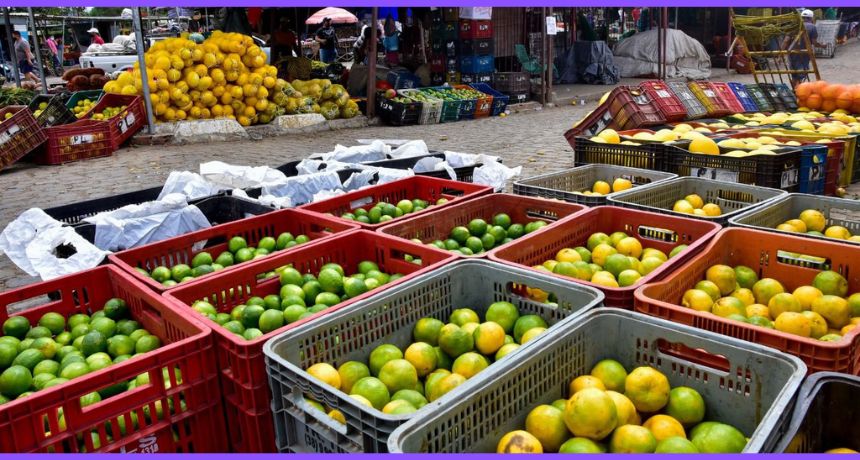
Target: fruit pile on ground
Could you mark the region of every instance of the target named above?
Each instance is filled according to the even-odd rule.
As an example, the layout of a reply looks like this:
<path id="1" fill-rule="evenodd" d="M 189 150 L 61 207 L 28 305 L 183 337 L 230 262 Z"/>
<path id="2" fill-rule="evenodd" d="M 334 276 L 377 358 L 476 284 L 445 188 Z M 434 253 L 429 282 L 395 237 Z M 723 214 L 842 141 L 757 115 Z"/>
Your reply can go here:
<path id="1" fill-rule="evenodd" d="M 630 180 L 623 178 L 615 178 L 611 186 L 608 182 L 599 180 L 594 183 L 591 190 L 584 190 L 575 192 L 573 193 L 589 196 L 603 196 L 611 193 L 618 192 L 630 189 L 633 185 Z"/>
<path id="2" fill-rule="evenodd" d="M 690 194 L 684 198 L 675 202 L 672 210 L 679 213 L 688 214 L 703 217 L 716 217 L 722 215 L 722 211 L 718 204 L 707 202 L 706 204 L 704 201 L 698 194 Z"/>
<path id="3" fill-rule="evenodd" d="M 101 113 L 96 113 L 91 116 L 92 119 L 97 120 L 107 120 L 119 114 L 128 107 L 124 105 L 119 107 L 108 107 L 104 109 Z"/>
<path id="4" fill-rule="evenodd" d="M 396 205 L 386 202 L 381 201 L 368 208 L 358 208 L 350 212 L 345 213 L 340 216 L 342 218 L 352 220 L 363 223 L 374 224 L 386 222 L 412 213 L 416 213 L 433 206 L 425 200 L 419 199 L 404 199 L 399 201 Z M 439 205 L 447 203 L 448 199 L 441 198 L 434 204 Z"/>
<path id="5" fill-rule="evenodd" d="M 759 278 L 756 272 L 749 267 L 741 266 L 714 265 L 706 271 L 705 278 L 683 294 L 681 301 L 683 306 L 729 319 L 804 337 L 825 341 L 837 341 L 860 324 L 860 293 L 848 294 L 848 281 L 841 275 L 833 271 L 822 271 L 817 274 L 811 285 L 798 286 L 794 291 L 788 291 L 780 281 L 770 278 Z"/>
<path id="6" fill-rule="evenodd" d="M 278 107 L 273 101 L 276 88 L 282 88 L 286 82 L 277 79 L 277 68 L 266 64 L 266 56 L 251 37 L 236 33 L 215 32 L 201 44 L 182 38 L 171 38 L 157 42 L 146 52 L 145 59 L 151 101 L 157 120 L 161 122 L 200 119 L 224 118 L 235 119 L 243 126 L 262 122 L 276 115 Z M 124 72 L 116 79 L 105 84 L 104 89 L 106 93 L 129 95 L 143 95 L 142 77 L 137 62 L 131 72 Z"/>
<path id="7" fill-rule="evenodd" d="M 795 93 L 799 106 L 813 110 L 821 110 L 825 112 L 832 112 L 840 109 L 847 112 L 860 113 L 860 85 L 846 85 L 819 80 L 814 82 L 805 82 L 798 85 L 795 89 Z"/>
<path id="8" fill-rule="evenodd" d="M 357 103 L 351 99 L 349 94 L 343 86 L 338 84 L 333 84 L 327 79 L 304 80 L 294 80 L 290 83 L 280 80 L 276 85 L 276 90 L 273 97 L 273 102 L 283 109 L 284 113 L 289 114 L 320 113 L 327 119 L 344 118 L 351 118 L 357 115 L 359 111 Z M 267 119 L 262 119 L 261 122 L 267 123 Z"/>
<path id="9" fill-rule="evenodd" d="M 715 421 L 705 421 L 706 403 L 695 389 L 682 386 L 671 388 L 666 376 L 654 368 L 646 366 L 634 369 L 629 373 L 618 361 L 607 359 L 596 364 L 590 374 L 576 377 L 569 384 L 569 399 L 562 399 L 533 408 L 526 418 L 524 430 L 511 431 L 502 437 L 497 446 L 498 453 L 741 453 L 747 443 L 745 435 L 733 426 Z"/>
<path id="10" fill-rule="evenodd" d="M 389 274 L 382 272 L 376 263 L 369 261 L 362 261 L 358 266 L 358 272 L 347 276 L 342 266 L 335 263 L 324 264 L 316 276 L 310 273 L 302 274 L 293 267 L 287 266 L 278 268 L 272 273 L 279 276 L 281 286 L 278 294 L 267 295 L 263 297 L 255 296 L 248 299 L 246 303 L 235 307 L 229 313 L 219 312 L 209 301 L 201 300 L 194 303 L 191 308 L 234 334 L 247 340 L 252 340 L 272 331 L 310 316 L 351 298 L 358 296 L 402 277 L 400 274 Z M 420 259 L 416 259 L 412 261 L 420 265 Z"/>
<path id="11" fill-rule="evenodd" d="M 855 242 L 860 242 L 860 235 L 852 235 L 848 229 L 842 226 L 836 225 L 827 226 L 827 220 L 823 213 L 814 209 L 808 209 L 801 212 L 799 216 L 795 219 L 791 219 L 777 226 L 778 230 L 795 233 L 805 233 L 810 235 L 821 236 L 837 239 Z"/>
<path id="12" fill-rule="evenodd" d="M 84 117 L 96 104 L 96 101 L 88 99 L 80 99 L 72 109 L 75 117 L 79 119 Z"/>
<path id="13" fill-rule="evenodd" d="M 430 245 L 464 255 L 481 254 L 496 247 L 510 242 L 524 235 L 546 226 L 546 222 L 538 220 L 528 222 L 524 224 L 513 222 L 507 214 L 501 213 L 493 216 L 490 226 L 484 219 L 477 218 L 470 221 L 467 226 L 461 226 L 455 227 L 450 231 L 449 238 L 445 240 L 434 240 Z M 421 240 L 414 240 L 420 244 Z"/>
<path id="14" fill-rule="evenodd" d="M 589 235 L 586 247 L 564 248 L 558 251 L 554 258 L 532 268 L 539 270 L 591 282 L 600 286 L 617 288 L 631 286 L 639 282 L 640 278 L 649 274 L 669 259 L 686 249 L 687 245 L 680 245 L 674 248 L 668 256 L 660 250 L 653 248 L 644 248 L 639 240 L 619 231 L 610 235 L 600 232 Z"/>
<path id="15" fill-rule="evenodd" d="M 514 305 L 508 302 L 497 302 L 489 305 L 483 323 L 475 311 L 467 308 L 456 309 L 451 313 L 447 324 L 436 318 L 425 317 L 419 320 L 413 328 L 413 342 L 403 350 L 392 344 L 381 344 L 371 352 L 366 362 L 348 361 L 337 367 L 329 363 L 317 363 L 305 370 L 313 377 L 344 392 L 363 404 L 389 414 L 403 414 L 415 412 L 429 402 L 435 401 L 514 350 L 543 333 L 549 325 L 538 315 L 522 315 Z M 317 403 L 311 402 L 336 419 L 343 421 L 343 414 L 336 410 L 327 410 Z"/>
<path id="16" fill-rule="evenodd" d="M 197 277 L 209 274 L 237 264 L 265 257 L 274 252 L 290 248 L 311 241 L 306 235 L 293 236 L 289 231 L 279 235 L 277 239 L 270 237 L 262 237 L 256 247 L 249 247 L 245 239 L 237 236 L 230 239 L 228 243 L 228 250 L 221 252 L 214 260 L 211 253 L 203 251 L 194 256 L 190 266 L 186 264 L 178 264 L 171 267 L 163 266 L 156 267 L 150 272 L 143 268 L 135 268 L 139 273 L 156 281 L 167 287 L 172 287 L 179 283 L 190 281 Z"/>
<path id="17" fill-rule="evenodd" d="M 67 317 L 54 312 L 45 313 L 34 327 L 24 316 L 12 316 L 3 323 L 3 335 L 0 339 L 0 405 L 13 399 L 25 397 L 30 394 L 65 382 L 159 348 L 162 344 L 160 339 L 145 329 L 130 317 L 127 305 L 122 299 L 114 298 L 106 302 L 103 309 L 89 315 L 81 313 Z M 125 381 L 81 398 L 82 404 L 91 404 L 128 389 Z"/>

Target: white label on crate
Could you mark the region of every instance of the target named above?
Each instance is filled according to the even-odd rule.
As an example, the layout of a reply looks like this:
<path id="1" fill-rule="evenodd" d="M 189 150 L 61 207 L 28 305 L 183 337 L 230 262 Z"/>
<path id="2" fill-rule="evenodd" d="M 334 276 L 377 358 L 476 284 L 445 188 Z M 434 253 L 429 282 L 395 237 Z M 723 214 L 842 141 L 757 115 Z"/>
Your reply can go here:
<path id="1" fill-rule="evenodd" d="M 799 173 L 798 169 L 791 169 L 783 172 L 781 176 L 780 184 L 780 188 L 785 188 L 794 186 L 799 183 L 798 177 Z"/>
<path id="2" fill-rule="evenodd" d="M 354 210 L 355 209 L 362 207 L 373 202 L 373 197 L 365 197 L 352 201 L 350 204 L 350 209 Z"/>
<path id="3" fill-rule="evenodd" d="M 640 95 L 633 98 L 634 101 L 639 105 L 646 105 L 650 102 L 647 96 L 644 93 Z"/>
<path id="4" fill-rule="evenodd" d="M 815 164 L 810 168 L 809 175 L 809 180 L 814 182 L 820 179 L 824 174 L 824 165 L 819 164 Z"/>
<path id="5" fill-rule="evenodd" d="M 656 94 L 661 98 L 669 98 L 672 96 L 671 95 L 668 91 L 664 90 L 656 90 Z"/>
<path id="6" fill-rule="evenodd" d="M 703 92 L 707 97 L 711 98 L 715 98 L 716 96 L 716 94 L 712 91 L 708 89 L 704 89 Z"/>
<path id="7" fill-rule="evenodd" d="M 157 453 L 160 451 L 158 442 L 158 438 L 154 435 L 151 435 L 140 438 L 139 441 L 138 446 L 128 451 L 124 445 L 119 452 L 122 453 Z"/>
<path id="8" fill-rule="evenodd" d="M 743 90 L 738 90 L 738 95 L 742 98 L 747 98 L 750 96 Z"/>
<path id="9" fill-rule="evenodd" d="M 17 125 L 11 125 L 6 131 L 0 134 L 0 146 L 8 142 L 20 131 L 20 127 Z"/>
<path id="10" fill-rule="evenodd" d="M 391 104 L 388 100 L 384 99 L 380 101 L 380 108 L 384 110 L 393 110 L 394 108 L 392 104 Z"/>
<path id="11" fill-rule="evenodd" d="M 740 172 L 716 168 L 691 168 L 689 176 L 728 182 L 737 182 L 739 178 L 739 173 Z"/>
<path id="12" fill-rule="evenodd" d="M 94 142 L 94 136 L 90 134 L 85 134 L 83 135 L 75 135 L 70 137 L 71 144 L 73 145 L 88 144 Z"/>

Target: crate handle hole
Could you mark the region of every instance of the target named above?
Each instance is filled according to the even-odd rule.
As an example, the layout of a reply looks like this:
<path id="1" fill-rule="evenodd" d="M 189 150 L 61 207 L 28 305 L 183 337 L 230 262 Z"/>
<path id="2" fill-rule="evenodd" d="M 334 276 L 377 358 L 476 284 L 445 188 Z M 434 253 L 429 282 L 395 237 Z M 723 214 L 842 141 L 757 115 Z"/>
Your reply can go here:
<path id="1" fill-rule="evenodd" d="M 326 413 L 313 406 L 306 400 L 300 391 L 294 391 L 290 393 L 290 397 L 293 401 L 293 404 L 301 410 L 306 416 L 310 417 L 323 425 L 327 428 L 345 436 L 349 434 L 348 425 L 343 424 L 331 417 Z"/>
<path id="2" fill-rule="evenodd" d="M 641 225 L 637 229 L 637 233 L 641 238 L 664 242 L 675 243 L 680 239 L 678 233 L 672 230 Z"/>
<path id="3" fill-rule="evenodd" d="M 829 258 L 821 257 L 782 250 L 777 250 L 777 262 L 782 264 L 818 270 L 830 270 L 832 266 L 831 260 Z"/>
<path id="4" fill-rule="evenodd" d="M 526 212 L 526 216 L 533 219 L 538 219 L 550 221 L 556 221 L 560 218 L 557 213 L 553 211 L 538 209 L 527 209 Z"/>
<path id="5" fill-rule="evenodd" d="M 509 282 L 507 285 L 505 290 L 511 295 L 519 298 L 525 301 L 532 302 L 538 304 L 544 304 L 550 302 L 557 302 L 557 295 L 552 292 L 548 292 L 539 288 L 533 288 L 524 284 Z"/>
<path id="6" fill-rule="evenodd" d="M 679 342 L 670 342 L 665 339 L 658 339 L 656 343 L 657 349 L 660 353 L 695 364 L 719 370 L 726 373 L 730 372 L 730 364 L 728 359 L 721 355 L 712 354 L 702 349 L 695 349 L 683 344 Z"/>

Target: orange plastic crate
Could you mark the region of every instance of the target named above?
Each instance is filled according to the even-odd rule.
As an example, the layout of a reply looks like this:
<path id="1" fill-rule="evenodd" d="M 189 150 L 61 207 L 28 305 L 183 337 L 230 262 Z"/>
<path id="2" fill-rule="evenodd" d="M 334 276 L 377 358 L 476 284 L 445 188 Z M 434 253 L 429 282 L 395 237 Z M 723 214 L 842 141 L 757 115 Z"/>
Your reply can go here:
<path id="1" fill-rule="evenodd" d="M 647 275 L 642 277 L 636 285 L 622 288 L 615 288 L 600 286 L 587 281 L 556 274 L 560 280 L 588 285 L 601 290 L 606 295 L 605 306 L 633 309 L 634 292 L 638 286 L 661 278 L 672 272 L 704 246 L 722 228 L 718 224 L 691 219 L 610 206 L 599 206 L 565 218 L 546 231 L 535 232 L 489 254 L 489 258 L 499 262 L 532 268 L 554 257 L 560 249 L 585 246 L 590 235 L 597 232 L 610 233 L 622 231 L 639 240 L 643 247 L 652 247 L 668 254 L 676 245 L 685 244 L 689 247 Z"/>
<path id="2" fill-rule="evenodd" d="M 780 251 L 824 257 L 832 268 L 847 278 L 850 292 L 860 292 L 860 246 L 816 240 L 755 230 L 731 228 L 724 230 L 706 247 L 662 282 L 646 285 L 636 291 L 635 309 L 644 313 L 714 332 L 772 347 L 798 357 L 804 361 L 810 373 L 820 371 L 836 371 L 855 375 L 860 374 L 860 349 L 858 345 L 859 328 L 854 329 L 839 342 L 823 342 L 723 318 L 709 313 L 697 311 L 679 306 L 683 293 L 704 278 L 707 268 L 716 264 L 748 266 L 757 272 L 760 278 L 769 277 L 780 281 L 789 293 L 801 285 L 809 285 L 821 268 L 807 262 L 780 257 Z"/>

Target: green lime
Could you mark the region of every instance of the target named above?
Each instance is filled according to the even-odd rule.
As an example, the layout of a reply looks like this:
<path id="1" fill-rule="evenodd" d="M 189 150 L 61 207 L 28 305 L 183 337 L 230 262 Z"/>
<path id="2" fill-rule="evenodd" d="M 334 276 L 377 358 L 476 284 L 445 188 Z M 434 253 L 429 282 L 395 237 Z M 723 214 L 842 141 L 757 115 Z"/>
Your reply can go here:
<path id="1" fill-rule="evenodd" d="M 241 248 L 234 254 L 234 259 L 236 263 L 243 263 L 252 260 L 254 257 L 254 251 L 248 248 Z"/>
<path id="2" fill-rule="evenodd" d="M 59 349 L 55 355 L 55 359 L 61 362 L 67 356 L 71 354 L 75 354 L 80 353 L 74 346 L 70 345 L 64 345 Z M 1 363 L 0 367 L 3 367 Z"/>
<path id="3" fill-rule="evenodd" d="M 295 295 L 289 295 L 289 296 L 282 298 L 280 306 L 282 310 L 292 305 L 296 305 L 307 306 L 307 302 L 305 301 L 303 297 Z"/>
<path id="4" fill-rule="evenodd" d="M 153 335 L 147 335 L 138 339 L 135 345 L 135 353 L 144 353 L 155 350 L 161 346 L 161 340 L 157 336 Z"/>
<path id="5" fill-rule="evenodd" d="M 500 325 L 504 330 L 506 334 L 511 333 L 517 320 L 519 319 L 519 311 L 511 302 L 501 301 L 491 304 L 488 308 L 485 317 L 486 321 L 494 322 Z"/>
<path id="6" fill-rule="evenodd" d="M 482 246 L 484 250 L 489 250 L 493 248 L 496 244 L 496 240 L 494 236 L 490 233 L 485 233 L 481 238 Z"/>
<path id="7" fill-rule="evenodd" d="M 192 277 L 197 277 L 204 276 L 208 274 L 213 273 L 215 270 L 213 266 L 208 264 L 204 264 L 196 267 L 192 269 Z"/>
<path id="8" fill-rule="evenodd" d="M 286 248 L 288 243 L 294 240 L 293 235 L 289 232 L 284 232 L 279 235 L 276 241 L 276 250 L 282 250 Z"/>
<path id="9" fill-rule="evenodd" d="M 453 310 L 449 318 L 449 322 L 454 324 L 458 326 L 462 326 L 468 323 L 480 323 L 480 319 L 477 313 L 473 310 L 466 308 L 461 308 Z"/>
<path id="10" fill-rule="evenodd" d="M 125 319 L 117 322 L 116 334 L 119 334 L 128 336 L 136 330 L 141 328 L 140 323 L 134 320 Z"/>
<path id="11" fill-rule="evenodd" d="M 101 317 L 93 320 L 90 324 L 90 330 L 99 332 L 106 338 L 113 336 L 116 332 L 116 323 L 114 320 L 107 317 Z"/>
<path id="12" fill-rule="evenodd" d="M 107 348 L 107 341 L 104 335 L 97 331 L 92 331 L 81 337 L 81 352 L 86 356 L 99 352 L 104 352 Z"/>
<path id="13" fill-rule="evenodd" d="M 412 201 L 404 199 L 404 200 L 399 201 L 396 206 L 399 209 L 404 213 L 402 214 L 408 214 L 414 211 L 414 204 Z"/>
<path id="14" fill-rule="evenodd" d="M 506 229 L 506 235 L 512 239 L 516 239 L 522 236 L 526 233 L 523 225 L 516 223 Z"/>
<path id="15" fill-rule="evenodd" d="M 112 358 L 106 353 L 96 353 L 91 355 L 86 358 L 86 362 L 91 372 L 95 372 L 96 371 L 107 367 L 112 364 Z"/>
<path id="16" fill-rule="evenodd" d="M 57 377 L 55 375 L 48 373 L 40 373 L 42 374 L 37 374 L 33 376 L 32 386 L 38 391 L 44 389 L 46 384 Z"/>
<path id="17" fill-rule="evenodd" d="M 319 282 L 315 280 L 304 282 L 301 288 L 304 294 L 304 299 L 315 299 L 319 294 L 323 292 L 322 288 Z"/>
<path id="18" fill-rule="evenodd" d="M 327 292 L 323 292 L 318 295 L 315 299 L 314 304 L 321 304 L 329 306 L 337 305 L 341 301 L 340 297 L 335 294 Z"/>
<path id="19" fill-rule="evenodd" d="M 443 243 L 443 247 L 440 249 L 452 250 L 452 251 L 460 248 L 460 245 L 456 240 L 452 239 L 448 239 Z"/>
<path id="20" fill-rule="evenodd" d="M 379 266 L 375 262 L 369 261 L 361 261 L 358 265 L 358 272 L 365 275 L 369 272 L 374 270 L 379 271 Z"/>
<path id="21" fill-rule="evenodd" d="M 29 390 L 32 384 L 33 376 L 28 368 L 18 365 L 13 365 L 0 374 L 0 394 L 9 398 L 15 398 Z"/>
<path id="22" fill-rule="evenodd" d="M 179 282 L 183 279 L 192 275 L 192 268 L 185 264 L 178 264 L 171 268 L 171 278 L 175 281 Z"/>
<path id="23" fill-rule="evenodd" d="M 512 225 L 512 221 L 508 214 L 500 213 L 493 216 L 492 221 L 492 225 L 502 227 L 505 231 Z"/>
<path id="24" fill-rule="evenodd" d="M 213 305 L 207 301 L 201 301 L 197 301 L 193 303 L 191 308 L 204 316 L 217 313 L 217 311 Z"/>
<path id="25" fill-rule="evenodd" d="M 232 266 L 235 262 L 234 259 L 234 255 L 228 251 L 223 251 L 217 258 L 213 263 L 226 267 Z"/>
<path id="26" fill-rule="evenodd" d="M 12 363 L 13 366 L 19 365 L 25 367 L 30 370 L 34 369 L 38 363 L 46 359 L 45 355 L 40 350 L 29 348 L 19 353 Z"/>
<path id="27" fill-rule="evenodd" d="M 249 306 L 255 306 L 253 305 L 264 307 L 265 303 L 262 297 L 257 296 L 253 296 L 248 299 L 247 304 Z"/>
<path id="28" fill-rule="evenodd" d="M 469 237 L 471 236 L 469 229 L 463 226 L 459 226 L 451 229 L 450 237 L 460 245 L 464 245 Z"/>
<path id="29" fill-rule="evenodd" d="M 71 341 L 71 333 L 67 331 L 63 331 L 55 337 L 55 342 L 56 340 L 57 344 L 61 346 L 69 344 Z"/>
<path id="30" fill-rule="evenodd" d="M 284 319 L 288 325 L 289 324 L 298 321 L 300 317 L 304 314 L 308 312 L 307 308 L 302 305 L 290 305 L 284 309 L 283 314 Z"/>
<path id="31" fill-rule="evenodd" d="M 2 342 L 0 345 L 0 368 L 5 368 L 11 365 L 18 353 L 17 346 L 11 343 L 6 342 Z"/>
<path id="32" fill-rule="evenodd" d="M 482 219 L 472 219 L 467 226 L 467 227 L 471 235 L 476 237 L 480 237 L 486 233 L 488 226 L 486 222 Z"/>
<path id="33" fill-rule="evenodd" d="M 474 254 L 476 254 L 483 251 L 484 247 L 482 239 L 474 236 L 472 236 L 467 239 L 465 246 Z"/>
<path id="34" fill-rule="evenodd" d="M 270 253 L 276 250 L 277 245 L 277 241 L 272 237 L 267 236 L 261 239 L 260 240 L 257 245 L 258 249 L 264 249 Z"/>
<path id="35" fill-rule="evenodd" d="M 390 280 L 390 276 L 387 274 L 377 270 L 372 270 L 367 273 L 366 277 L 374 279 L 381 285 L 387 284 Z"/>
<path id="36" fill-rule="evenodd" d="M 71 380 L 81 376 L 85 375 L 90 372 L 90 368 L 86 362 L 72 362 L 61 369 L 60 373 L 60 378 Z"/>
<path id="37" fill-rule="evenodd" d="M 30 348 L 38 350 L 42 353 L 45 358 L 49 359 L 53 358 L 60 347 L 52 338 L 46 337 L 42 337 L 34 340 L 30 347 Z"/>
<path id="38" fill-rule="evenodd" d="M 258 327 L 259 323 L 259 319 L 262 314 L 265 310 L 265 308 L 259 305 L 248 305 L 243 311 L 241 320 L 243 325 L 247 328 L 254 327 L 254 328 Z"/>
<path id="39" fill-rule="evenodd" d="M 21 340 L 18 344 L 18 351 L 19 353 L 23 351 L 24 350 L 29 349 L 31 345 L 35 339 L 31 338 L 27 338 L 23 340 Z"/>
<path id="40" fill-rule="evenodd" d="M 317 313 L 324 310 L 329 308 L 329 306 L 321 304 L 317 304 L 307 309 L 307 312 L 312 313 Z"/>
<path id="41" fill-rule="evenodd" d="M 526 234 L 533 232 L 547 225 L 547 223 L 543 221 L 532 221 L 534 222 L 529 222 L 524 228 Z"/>
<path id="42" fill-rule="evenodd" d="M 193 257 L 191 263 L 191 267 L 194 268 L 198 267 L 202 265 L 213 265 L 214 261 L 211 254 L 205 251 L 197 254 Z"/>
<path id="43" fill-rule="evenodd" d="M 229 314 L 225 313 L 217 313 L 216 316 L 215 322 L 220 325 L 221 325 L 225 324 L 231 320 L 231 316 Z"/>
<path id="44" fill-rule="evenodd" d="M 544 319 L 536 315 L 525 315 L 519 317 L 515 323 L 514 328 L 514 337 L 517 343 L 520 343 L 521 338 L 524 333 L 533 328 L 538 327 L 547 328 L 548 326 Z"/>
<path id="45" fill-rule="evenodd" d="M 260 329 L 254 328 L 248 328 L 243 332 L 242 336 L 247 340 L 253 340 L 263 335 L 263 333 Z"/>
<path id="46" fill-rule="evenodd" d="M 373 207 L 368 213 L 367 217 L 369 218 L 371 224 L 372 223 L 377 223 L 379 222 L 381 217 L 382 217 L 382 209 L 378 207 Z"/>
<path id="47" fill-rule="evenodd" d="M 281 310 L 281 298 L 277 295 L 268 295 L 264 297 L 264 308 L 268 310 Z"/>
<path id="48" fill-rule="evenodd" d="M 434 318 L 426 317 L 420 319 L 415 325 L 413 329 L 413 337 L 415 342 L 424 342 L 436 346 L 438 343 L 438 337 L 440 331 L 444 325 L 440 320 Z"/>
<path id="49" fill-rule="evenodd" d="M 145 269 L 139 267 L 135 267 L 134 269 L 137 273 L 146 278 L 151 278 L 151 276 L 149 272 Z"/>
<path id="50" fill-rule="evenodd" d="M 348 277 L 343 279 L 343 285 L 344 291 L 347 296 L 351 298 L 356 297 L 366 292 L 367 292 L 367 287 L 364 281 L 360 279 Z"/>
<path id="51" fill-rule="evenodd" d="M 33 369 L 32 374 L 34 375 L 45 374 L 49 374 L 55 377 L 59 373 L 60 363 L 54 360 L 50 359 L 46 359 L 38 363 Z"/>
<path id="52" fill-rule="evenodd" d="M 397 212 L 397 207 L 390 203 L 384 203 L 381 208 L 382 208 L 382 215 L 384 216 L 395 217 Z"/>
<path id="53" fill-rule="evenodd" d="M 375 348 L 370 354 L 368 363 L 372 375 L 378 376 L 380 371 L 385 364 L 390 361 L 403 358 L 403 353 L 399 348 L 391 344 L 384 344 Z"/>
<path id="54" fill-rule="evenodd" d="M 234 321 L 230 321 L 223 325 L 224 328 L 229 331 L 236 334 L 241 334 L 244 332 L 245 328 L 241 322 L 236 320 L 232 320 Z"/>
<path id="55" fill-rule="evenodd" d="M 296 243 L 301 244 L 302 244 L 306 243 L 310 241 L 310 237 L 306 236 L 308 235 L 300 235 L 296 236 L 295 241 Z"/>
<path id="56" fill-rule="evenodd" d="M 503 227 L 499 226 L 493 226 L 488 229 L 488 234 L 492 235 L 495 239 L 496 243 L 500 242 L 507 238 L 507 232 Z"/>
<path id="57" fill-rule="evenodd" d="M 247 243 L 245 239 L 237 236 L 230 239 L 228 243 L 228 249 L 230 252 L 235 254 L 238 251 L 242 249 L 247 248 Z"/>
<path id="58" fill-rule="evenodd" d="M 327 268 L 322 270 L 321 270 L 318 276 L 318 280 L 323 291 L 336 294 L 341 292 L 343 288 L 343 275 L 335 270 Z"/>
<path id="59" fill-rule="evenodd" d="M 288 267 L 283 270 L 280 275 L 280 283 L 282 286 L 287 285 L 293 285 L 300 286 L 303 284 L 303 280 L 302 276 L 300 272 L 294 268 Z"/>
<path id="60" fill-rule="evenodd" d="M 116 335 L 107 339 L 107 351 L 110 356 L 114 358 L 123 355 L 129 355 L 135 352 L 135 342 L 125 335 Z"/>
<path id="61" fill-rule="evenodd" d="M 66 324 L 70 331 L 76 326 L 80 324 L 89 324 L 90 320 L 89 315 L 78 313 L 69 317 Z"/>
<path id="62" fill-rule="evenodd" d="M 172 274 L 170 269 L 164 266 L 161 266 L 154 268 L 151 274 L 153 280 L 162 283 L 172 278 Z"/>
<path id="63" fill-rule="evenodd" d="M 278 329 L 284 325 L 284 314 L 279 310 L 272 309 L 264 311 L 259 320 L 259 328 L 264 334 Z"/>
<path id="64" fill-rule="evenodd" d="M 305 300 L 308 298 L 304 290 L 299 285 L 295 284 L 286 284 L 281 287 L 279 294 L 282 300 L 288 297 L 297 297 Z"/>
<path id="65" fill-rule="evenodd" d="M 39 320 L 39 326 L 45 327 L 51 331 L 52 335 L 56 335 L 61 333 L 64 331 L 66 322 L 64 317 L 58 313 L 52 312 L 48 312 L 42 316 Z"/>
<path id="66" fill-rule="evenodd" d="M 129 338 L 134 341 L 136 342 L 139 338 L 151 334 L 145 329 L 141 328 L 136 330 L 130 334 L 129 333 Z"/>
<path id="67" fill-rule="evenodd" d="M 25 338 L 31 338 L 33 339 L 45 337 L 52 337 L 53 335 L 51 331 L 47 328 L 43 326 L 37 326 L 30 329 L 27 333 Z"/>

